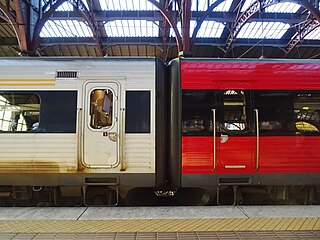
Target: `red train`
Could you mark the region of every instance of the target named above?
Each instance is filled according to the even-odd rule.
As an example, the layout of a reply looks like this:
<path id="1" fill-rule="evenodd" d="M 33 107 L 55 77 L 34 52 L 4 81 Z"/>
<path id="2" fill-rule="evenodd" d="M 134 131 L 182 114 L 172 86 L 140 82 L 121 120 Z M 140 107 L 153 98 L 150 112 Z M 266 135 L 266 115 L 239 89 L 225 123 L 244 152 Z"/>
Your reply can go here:
<path id="1" fill-rule="evenodd" d="M 171 181 L 177 186 L 216 188 L 219 196 L 219 191 L 227 186 L 233 186 L 234 202 L 241 200 L 241 195 L 247 192 L 261 193 L 260 197 L 288 200 L 290 195 L 297 200 L 299 194 L 305 201 L 313 202 L 319 190 L 318 186 L 320 182 L 320 163 L 319 159 L 320 149 L 320 110 L 320 66 L 318 61 L 305 61 L 271 60 L 258 61 L 244 60 L 183 59 L 171 63 L 170 68 L 171 90 L 170 147 Z M 269 186 L 268 187 L 250 187 L 253 186 Z M 242 186 L 239 194 L 239 186 Z"/>
<path id="2" fill-rule="evenodd" d="M 69 58 L 50 58 L 28 59 L 0 59 L 0 205 L 35 205 L 41 203 L 52 205 L 83 205 L 151 204 L 146 199 L 153 199 L 160 204 L 231 204 L 296 203 L 310 204 L 319 203 L 320 185 L 320 62 L 316 60 L 245 60 L 180 58 L 172 61 L 167 65 L 156 59 L 146 58 L 113 58 L 91 59 Z"/>

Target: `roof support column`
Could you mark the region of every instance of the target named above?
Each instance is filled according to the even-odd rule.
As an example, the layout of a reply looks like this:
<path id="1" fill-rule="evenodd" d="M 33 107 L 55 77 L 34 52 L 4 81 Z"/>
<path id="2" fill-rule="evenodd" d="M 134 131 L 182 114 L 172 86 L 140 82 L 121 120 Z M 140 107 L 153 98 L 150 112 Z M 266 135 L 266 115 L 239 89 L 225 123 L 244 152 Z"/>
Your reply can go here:
<path id="1" fill-rule="evenodd" d="M 16 12 L 16 22 L 18 26 L 18 32 L 16 33 L 17 35 L 18 40 L 20 49 L 22 52 L 26 52 L 28 49 L 28 40 L 26 28 L 26 24 L 27 22 L 25 18 L 23 17 L 27 15 L 25 7 L 21 7 L 20 4 L 21 2 L 23 6 L 24 5 L 22 1 L 17 0 L 13 0 Z M 23 15 L 22 10 L 22 9 L 25 11 Z"/>
<path id="2" fill-rule="evenodd" d="M 33 2 L 38 0 L 32 0 L 29 2 L 21 0 L 13 0 L 14 7 L 14 11 L 11 11 L 10 6 L 10 2 L 7 0 L 5 5 L 0 4 L 0 9 L 5 15 L 9 21 L 12 25 L 16 35 L 18 41 L 19 47 L 19 55 L 30 55 L 32 52 L 31 42 L 35 24 L 34 24 L 37 20 L 38 16 L 36 12 L 33 7 Z"/>
<path id="3" fill-rule="evenodd" d="M 190 29 L 191 11 L 191 0 L 183 0 L 182 5 L 182 11 L 181 24 L 181 28 L 183 47 L 183 51 L 190 51 Z"/>

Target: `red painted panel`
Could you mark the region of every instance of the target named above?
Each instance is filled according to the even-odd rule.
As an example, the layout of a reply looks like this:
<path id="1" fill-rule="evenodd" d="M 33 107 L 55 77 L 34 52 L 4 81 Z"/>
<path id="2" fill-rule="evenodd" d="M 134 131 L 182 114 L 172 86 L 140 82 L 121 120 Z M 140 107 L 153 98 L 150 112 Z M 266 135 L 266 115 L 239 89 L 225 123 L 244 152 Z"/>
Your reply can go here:
<path id="1" fill-rule="evenodd" d="M 249 173 L 253 171 L 255 163 L 252 156 L 252 148 L 253 138 L 249 137 L 229 137 L 228 141 L 224 143 L 220 143 L 220 137 L 216 137 L 216 169 L 214 172 L 213 143 L 213 137 L 204 137 L 199 136 L 195 137 L 182 137 L 182 173 L 218 173 L 222 174 L 235 173 Z M 244 165 L 243 169 L 232 168 L 232 167 Z"/>
<path id="2" fill-rule="evenodd" d="M 310 172 L 320 172 L 320 137 L 316 136 L 299 136 L 295 137 L 273 136 L 265 136 L 260 138 L 260 149 L 259 168 L 259 172 L 266 173 L 271 173 L 276 172 L 281 173 L 298 172 L 303 173 Z"/>
<path id="3" fill-rule="evenodd" d="M 201 62 L 183 61 L 181 63 L 181 83 L 182 89 L 218 89 L 218 82 L 225 82 L 244 81 L 250 84 L 250 89 L 263 90 L 263 89 L 284 90 L 293 90 L 302 89 L 307 90 L 320 89 L 320 64 L 314 63 L 292 63 L 270 62 L 237 62 L 225 61 L 221 62 L 217 61 L 205 61 Z"/>
<path id="4" fill-rule="evenodd" d="M 235 136 L 229 136 L 227 141 L 223 143 L 218 142 L 217 168 L 217 172 L 222 173 L 252 173 L 255 169 L 254 152 L 254 148 L 255 138 L 251 137 L 243 136 L 239 137 Z"/>
<path id="5" fill-rule="evenodd" d="M 213 167 L 213 137 L 187 137 L 182 137 L 182 174 L 210 174 L 253 173 L 320 173 L 320 137 L 316 136 L 276 136 L 260 137 L 259 169 L 255 172 L 255 156 L 256 152 L 255 145 L 251 148 L 252 164 L 245 169 L 225 169 L 223 164 L 244 164 L 241 159 L 248 159 L 249 155 L 242 155 L 237 149 L 244 152 L 240 149 L 246 146 L 238 142 L 238 146 L 231 144 L 234 148 L 219 146 L 219 138 L 217 138 L 217 168 L 215 172 L 212 171 Z M 256 137 L 235 137 L 235 139 L 243 139 L 242 142 L 246 141 L 245 138 L 255 141 Z"/>
<path id="6" fill-rule="evenodd" d="M 213 137 L 182 137 L 182 173 L 212 173 L 213 165 Z"/>

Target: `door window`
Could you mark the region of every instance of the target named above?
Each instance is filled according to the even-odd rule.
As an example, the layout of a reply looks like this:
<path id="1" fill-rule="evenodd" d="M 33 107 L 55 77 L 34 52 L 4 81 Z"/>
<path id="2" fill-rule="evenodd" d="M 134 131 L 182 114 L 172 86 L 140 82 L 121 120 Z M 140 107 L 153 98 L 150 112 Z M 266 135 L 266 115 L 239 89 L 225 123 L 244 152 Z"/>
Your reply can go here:
<path id="1" fill-rule="evenodd" d="M 248 118 L 246 108 L 247 108 L 247 104 L 245 95 L 244 91 L 234 90 L 228 90 L 223 92 L 223 129 L 229 131 L 234 132 L 238 131 L 239 132 L 246 131 L 248 127 Z"/>
<path id="2" fill-rule="evenodd" d="M 112 125 L 113 117 L 113 92 L 109 89 L 96 89 L 91 92 L 90 97 L 90 126 L 94 129 L 108 128 Z"/>

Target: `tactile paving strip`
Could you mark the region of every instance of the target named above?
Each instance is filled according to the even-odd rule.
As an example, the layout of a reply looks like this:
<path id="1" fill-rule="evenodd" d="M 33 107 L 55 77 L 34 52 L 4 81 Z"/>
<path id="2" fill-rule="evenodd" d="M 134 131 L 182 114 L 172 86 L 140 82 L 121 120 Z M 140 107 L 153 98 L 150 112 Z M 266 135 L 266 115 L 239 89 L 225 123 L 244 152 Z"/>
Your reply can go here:
<path id="1" fill-rule="evenodd" d="M 20 239 L 29 240 L 50 240 L 52 239 L 57 240 L 78 239 L 76 240 L 88 239 L 99 240 L 97 239 L 110 240 L 240 240 L 281 240 L 303 240 L 320 239 L 320 231 L 249 231 L 223 231 L 221 232 L 170 232 L 162 233 L 164 232 L 136 233 L 77 233 L 59 234 L 41 233 L 37 234 L 15 233 L 6 234 L 0 233 L 0 239 L 3 240 Z"/>
<path id="2" fill-rule="evenodd" d="M 320 218 L 238 218 L 236 219 L 171 219 L 149 220 L 48 220 L 44 221 L 36 220 L 28 221 L 22 220 L 12 221 L 4 220 L 0 221 L 0 233 L 80 233 L 119 232 L 117 233 L 126 232 L 192 232 L 215 231 L 223 231 L 227 232 L 232 231 L 315 231 L 320 230 Z"/>

